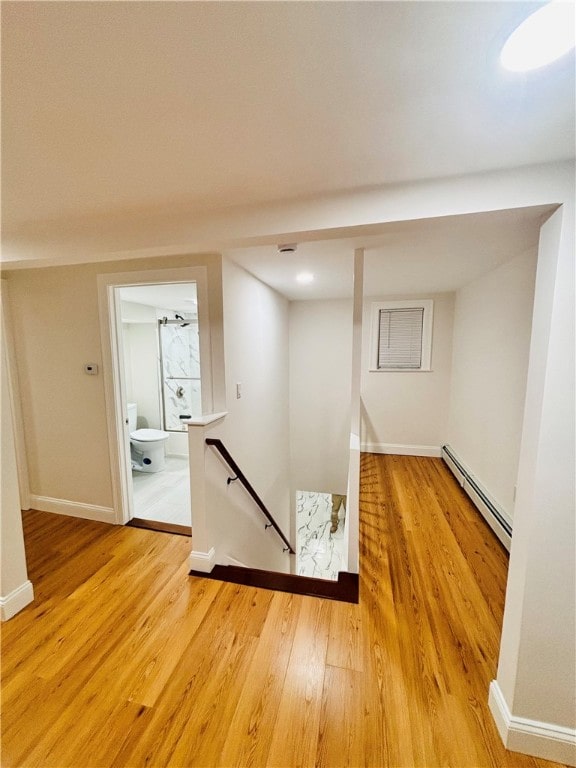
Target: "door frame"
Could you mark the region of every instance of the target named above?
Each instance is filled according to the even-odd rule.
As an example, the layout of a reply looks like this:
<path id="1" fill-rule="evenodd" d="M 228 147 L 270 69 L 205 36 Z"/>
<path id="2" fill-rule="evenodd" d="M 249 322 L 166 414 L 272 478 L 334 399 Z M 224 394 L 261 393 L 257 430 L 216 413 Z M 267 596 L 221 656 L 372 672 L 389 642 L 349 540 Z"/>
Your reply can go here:
<path id="1" fill-rule="evenodd" d="M 132 487 L 130 482 L 131 470 L 126 390 L 124 378 L 122 332 L 120 301 L 117 289 L 123 287 L 154 284 L 196 283 L 200 345 L 202 410 L 205 414 L 213 411 L 213 400 L 211 349 L 208 300 L 208 279 L 206 267 L 188 267 L 184 268 L 146 270 L 102 274 L 98 275 L 98 292 L 102 354 L 102 370 L 104 385 L 108 439 L 115 523 L 124 525 L 133 517 Z"/>
<path id="2" fill-rule="evenodd" d="M 3 275 L 0 279 L 0 312 L 1 318 L 3 347 L 1 355 L 0 365 L 5 365 L 7 373 L 8 395 L 13 424 L 14 444 L 16 460 L 20 506 L 20 510 L 29 510 L 31 506 L 28 463 L 24 435 L 24 421 L 16 356 L 15 335 L 12 320 L 10 305 L 11 298 L 9 282 Z"/>

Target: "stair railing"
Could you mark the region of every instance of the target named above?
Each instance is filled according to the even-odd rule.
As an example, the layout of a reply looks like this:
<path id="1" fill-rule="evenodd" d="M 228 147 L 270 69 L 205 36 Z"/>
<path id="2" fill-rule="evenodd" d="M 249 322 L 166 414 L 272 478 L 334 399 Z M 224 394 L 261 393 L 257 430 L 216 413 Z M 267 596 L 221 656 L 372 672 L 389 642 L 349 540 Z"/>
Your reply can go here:
<path id="1" fill-rule="evenodd" d="M 268 522 L 265 526 L 266 529 L 272 527 L 281 538 L 285 545 L 284 551 L 292 554 L 296 554 L 290 543 L 257 493 L 247 479 L 221 440 L 213 438 L 206 438 L 206 444 L 212 446 L 218 451 L 235 474 L 235 477 L 228 477 L 227 484 L 239 480 L 268 520 Z"/>

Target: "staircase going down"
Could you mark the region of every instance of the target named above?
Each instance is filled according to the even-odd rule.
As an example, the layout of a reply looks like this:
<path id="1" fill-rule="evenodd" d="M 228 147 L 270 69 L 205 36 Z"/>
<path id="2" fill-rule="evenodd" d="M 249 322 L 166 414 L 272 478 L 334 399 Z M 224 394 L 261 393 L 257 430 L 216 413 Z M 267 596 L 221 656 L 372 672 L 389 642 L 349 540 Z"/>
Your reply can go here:
<path id="1" fill-rule="evenodd" d="M 346 572 L 340 572 L 337 580 L 328 580 L 237 566 L 229 565 L 216 565 L 209 574 L 198 571 L 190 571 L 191 576 L 212 579 L 250 586 L 353 603 L 358 603 L 359 585 L 358 574 Z"/>

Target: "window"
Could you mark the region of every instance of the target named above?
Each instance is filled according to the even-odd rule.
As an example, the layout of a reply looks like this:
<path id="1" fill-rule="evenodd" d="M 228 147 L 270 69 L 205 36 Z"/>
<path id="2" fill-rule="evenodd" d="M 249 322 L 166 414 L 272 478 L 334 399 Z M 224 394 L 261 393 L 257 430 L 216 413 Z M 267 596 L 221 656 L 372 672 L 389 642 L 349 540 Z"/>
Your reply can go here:
<path id="1" fill-rule="evenodd" d="M 409 300 L 401 301 L 374 302 L 372 306 L 371 351 L 370 371 L 421 371 L 430 370 L 433 301 L 429 300 Z"/>

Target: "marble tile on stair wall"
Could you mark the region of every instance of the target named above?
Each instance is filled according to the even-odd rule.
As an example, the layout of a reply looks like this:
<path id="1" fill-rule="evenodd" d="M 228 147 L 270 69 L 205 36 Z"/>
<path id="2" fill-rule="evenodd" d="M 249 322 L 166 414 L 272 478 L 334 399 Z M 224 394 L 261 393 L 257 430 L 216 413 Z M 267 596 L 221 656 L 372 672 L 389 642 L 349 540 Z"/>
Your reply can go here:
<path id="1" fill-rule="evenodd" d="M 338 572 L 345 569 L 343 554 L 344 549 L 343 544 L 343 520 L 339 521 L 338 529 L 335 533 L 331 533 L 331 520 L 332 498 L 330 494 L 302 491 L 298 491 L 296 499 L 297 533 L 297 567 L 296 572 L 300 575 L 334 580 L 338 578 Z"/>

